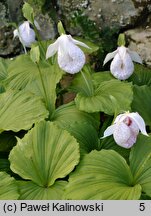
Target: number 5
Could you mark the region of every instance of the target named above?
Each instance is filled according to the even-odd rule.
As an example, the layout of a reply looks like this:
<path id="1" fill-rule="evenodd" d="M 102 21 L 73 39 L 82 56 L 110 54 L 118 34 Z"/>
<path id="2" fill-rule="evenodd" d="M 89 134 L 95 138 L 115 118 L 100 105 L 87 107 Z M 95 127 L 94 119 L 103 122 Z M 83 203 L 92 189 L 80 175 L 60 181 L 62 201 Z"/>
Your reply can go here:
<path id="1" fill-rule="evenodd" d="M 144 211 L 145 209 L 145 203 L 140 203 L 139 208 L 140 211 Z"/>

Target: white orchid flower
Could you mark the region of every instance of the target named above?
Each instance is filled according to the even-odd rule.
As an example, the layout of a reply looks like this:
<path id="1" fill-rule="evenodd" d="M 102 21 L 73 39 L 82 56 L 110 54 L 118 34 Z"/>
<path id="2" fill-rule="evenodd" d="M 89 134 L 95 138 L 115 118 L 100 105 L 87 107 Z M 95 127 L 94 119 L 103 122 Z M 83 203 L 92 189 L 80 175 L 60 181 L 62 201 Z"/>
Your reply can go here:
<path id="1" fill-rule="evenodd" d="M 46 59 L 47 59 L 52 56 L 57 52 L 58 52 L 58 63 L 61 69 L 71 74 L 74 74 L 80 71 L 85 63 L 85 56 L 82 50 L 77 46 L 75 45 L 79 45 L 84 47 L 89 48 L 86 44 L 77 40 L 73 39 L 71 35 L 62 34 L 53 44 L 50 44 L 47 50 L 46 55 Z"/>
<path id="2" fill-rule="evenodd" d="M 138 63 L 142 64 L 142 61 L 139 55 L 135 52 L 130 50 L 124 46 L 121 46 L 117 48 L 117 50 L 111 53 L 108 53 L 105 58 L 104 63 L 105 64 L 110 60 L 113 58 L 113 59 L 110 66 L 110 70 L 113 76 L 118 79 L 120 80 L 124 80 L 129 78 L 132 74 L 134 70 L 134 66 L 133 61 Z"/>
<path id="3" fill-rule="evenodd" d="M 31 47 L 31 44 L 35 42 L 36 41 L 35 38 L 35 33 L 33 29 L 29 27 L 31 26 L 30 25 L 28 21 L 26 21 L 22 23 L 18 28 L 19 29 L 15 29 L 13 33 L 14 33 L 14 39 L 16 36 L 20 38 L 19 39 L 23 46 L 26 53 L 26 48 L 24 47 Z"/>
<path id="4" fill-rule="evenodd" d="M 148 135 L 145 128 L 145 123 L 142 117 L 136 112 L 137 113 L 133 112 L 132 113 L 126 112 L 126 113 L 118 115 L 115 120 L 113 125 L 110 126 L 105 130 L 103 138 L 107 137 L 113 134 L 113 137 L 115 141 L 118 145 L 123 147 L 126 148 L 131 148 L 136 141 L 137 137 L 137 136 L 139 133 L 140 130 L 142 134 L 148 136 Z"/>

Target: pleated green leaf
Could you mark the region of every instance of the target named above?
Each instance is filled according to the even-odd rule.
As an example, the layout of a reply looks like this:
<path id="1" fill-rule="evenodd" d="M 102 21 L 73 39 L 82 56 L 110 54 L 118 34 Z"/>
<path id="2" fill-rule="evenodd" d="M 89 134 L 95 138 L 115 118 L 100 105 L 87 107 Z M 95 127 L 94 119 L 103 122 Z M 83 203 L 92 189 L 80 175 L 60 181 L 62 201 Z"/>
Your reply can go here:
<path id="1" fill-rule="evenodd" d="M 92 75 L 92 76 L 95 84 L 98 85 L 99 85 L 103 82 L 106 81 L 115 80 L 115 79 L 110 72 L 110 71 L 101 72 L 103 71 L 95 73 Z"/>
<path id="2" fill-rule="evenodd" d="M 5 131 L 1 133 L 0 136 L 0 152 L 9 152 L 16 143 L 16 139 L 15 136 L 16 134 L 10 131 L 8 132 L 9 131 Z"/>
<path id="3" fill-rule="evenodd" d="M 54 112 L 51 119 L 53 121 L 58 125 L 61 127 L 66 128 L 71 127 L 69 126 L 76 122 L 80 123 L 86 122 L 94 126 L 97 130 L 99 126 L 99 115 L 97 114 L 90 114 L 83 111 L 78 110 L 74 102 L 70 102 L 70 103 L 63 105 L 57 108 Z"/>
<path id="4" fill-rule="evenodd" d="M 9 130 L 15 131 L 15 132 L 23 129 L 27 130 L 28 129 L 35 123 L 40 121 L 44 119 L 48 116 L 48 112 L 45 107 L 44 104 L 40 98 L 33 95 L 33 94 L 21 91 L 17 91 L 11 90 L 4 93 L 0 94 L 0 131 Z"/>
<path id="5" fill-rule="evenodd" d="M 8 67 L 8 76 L 6 80 L 5 79 L 5 84 L 8 90 L 11 89 L 21 90 L 23 89 L 31 83 L 31 81 L 35 79 L 38 74 L 38 73 L 37 69 L 36 64 L 33 63 L 28 55 L 20 55 L 20 56 L 11 61 L 11 62 Z"/>
<path id="6" fill-rule="evenodd" d="M 89 96 L 93 95 L 94 91 L 94 86 L 92 80 L 92 74 L 93 72 L 90 66 L 89 65 L 85 65 L 81 71 L 80 73 L 76 74 L 69 88 L 71 90 L 77 93 L 80 92 L 87 96 Z"/>
<path id="7" fill-rule="evenodd" d="M 86 122 L 77 122 L 73 123 L 69 126 L 65 127 L 66 130 L 70 132 L 70 134 L 74 136 L 80 145 L 80 150 L 81 156 L 95 149 L 98 149 L 99 143 L 98 135 L 97 131 L 93 126 Z"/>
<path id="8" fill-rule="evenodd" d="M 63 181 L 57 181 L 53 186 L 49 187 L 41 187 L 34 183 L 30 181 L 20 181 L 18 182 L 20 195 L 19 199 L 22 200 L 61 200 L 63 197 L 64 192 L 67 182 Z"/>
<path id="9" fill-rule="evenodd" d="M 132 104 L 132 109 L 134 112 L 138 112 L 142 117 L 147 125 L 151 126 L 151 86 L 148 86 L 144 85 L 146 86 L 134 86 L 133 90 L 134 92 L 134 96 Z"/>
<path id="10" fill-rule="evenodd" d="M 43 121 L 38 124 L 29 132 L 25 135 L 23 139 L 18 139 L 18 143 L 12 150 L 9 157 L 10 162 L 12 171 L 16 173 L 22 177 L 22 178 L 31 180 L 40 186 L 44 187 L 48 187 L 54 184 L 55 180 L 59 178 L 63 178 L 67 176 L 74 168 L 78 164 L 79 160 L 79 145 L 74 137 L 73 137 L 66 131 L 58 127 L 53 123 Z"/>
<path id="11" fill-rule="evenodd" d="M 31 61 L 30 57 L 27 55 L 24 55 L 17 57 L 10 65 L 8 69 L 9 75 L 8 73 L 8 77 L 5 81 L 5 84 L 7 89 L 15 89 L 20 90 L 24 89 L 33 93 L 43 98 L 49 111 L 51 115 L 55 108 L 56 98 L 56 86 L 57 84 L 60 80 L 63 74 L 63 71 L 59 68 L 58 64 L 55 64 L 51 65 L 47 63 L 41 63 L 38 65 Z M 40 78 L 39 68 L 41 72 L 41 76 Z M 43 82 L 42 84 L 41 78 L 42 77 Z"/>
<path id="12" fill-rule="evenodd" d="M 8 160 L 9 159 L 1 158 L 0 161 L 0 172 L 4 171 L 8 173 L 9 171 L 10 173 L 10 164 Z"/>
<path id="13" fill-rule="evenodd" d="M 0 200 L 14 200 L 18 199 L 19 195 L 18 189 L 16 181 L 13 177 L 10 177 L 7 173 L 3 172 L 0 172 Z"/>
<path id="14" fill-rule="evenodd" d="M 131 103 L 133 98 L 132 85 L 129 83 L 124 83 L 118 80 L 112 80 L 108 81 L 105 81 L 100 84 L 95 90 L 93 95 L 92 96 L 88 96 L 82 92 L 83 93 L 78 93 L 75 99 L 75 102 L 78 108 L 78 109 L 91 113 L 96 112 L 100 112 L 100 111 L 110 115 L 114 114 L 115 112 L 118 113 L 123 112 L 126 110 L 130 110 L 131 108 Z"/>
<path id="15" fill-rule="evenodd" d="M 119 154 L 112 150 L 105 150 L 97 151 L 95 150 L 85 156 L 74 173 L 70 175 L 69 182 L 67 186 L 65 198 L 68 199 L 80 199 L 85 200 L 89 199 L 94 200 L 107 199 L 111 200 L 112 199 L 117 200 L 122 199 L 124 200 L 139 199 L 141 192 L 141 187 L 139 184 L 132 186 L 133 178 L 129 167 L 126 162 L 124 158 L 119 155 Z"/>
<path id="16" fill-rule="evenodd" d="M 126 159 L 126 161 L 130 161 L 129 160 L 130 149 L 126 149 L 122 147 L 119 146 L 119 144 L 118 146 L 114 140 L 113 136 L 111 136 L 101 139 L 100 140 L 100 149 L 113 150 L 120 154 L 120 155 Z"/>
<path id="17" fill-rule="evenodd" d="M 135 64 L 135 68 L 134 72 L 130 78 L 127 80 L 134 83 L 132 84 L 135 84 L 139 86 L 145 85 L 150 86 L 151 86 L 151 69 L 139 64 Z"/>
<path id="18" fill-rule="evenodd" d="M 8 63 L 10 63 L 10 60 L 6 59 L 0 58 L 0 81 L 4 80 L 7 76 L 8 72 L 7 71 L 8 67 Z"/>
<path id="19" fill-rule="evenodd" d="M 131 153 L 130 154 L 130 167 L 134 177 L 134 184 L 140 184 L 142 188 L 143 192 L 144 192 L 148 195 L 151 196 L 151 137 L 147 137 L 142 135 L 139 135 L 139 136 L 136 143 L 132 149 Z"/>
<path id="20" fill-rule="evenodd" d="M 56 98 L 57 98 L 56 93 L 56 86 L 57 84 L 60 80 L 63 74 L 63 73 L 55 63 L 55 65 L 44 67 L 41 66 L 40 70 L 41 70 L 43 82 L 45 89 L 45 91 L 44 91 L 39 74 L 36 77 L 30 84 L 30 85 L 27 86 L 27 90 L 32 92 L 38 96 L 40 96 L 45 99 L 44 100 L 46 104 L 47 109 L 49 110 L 50 116 L 54 112 L 55 108 Z"/>

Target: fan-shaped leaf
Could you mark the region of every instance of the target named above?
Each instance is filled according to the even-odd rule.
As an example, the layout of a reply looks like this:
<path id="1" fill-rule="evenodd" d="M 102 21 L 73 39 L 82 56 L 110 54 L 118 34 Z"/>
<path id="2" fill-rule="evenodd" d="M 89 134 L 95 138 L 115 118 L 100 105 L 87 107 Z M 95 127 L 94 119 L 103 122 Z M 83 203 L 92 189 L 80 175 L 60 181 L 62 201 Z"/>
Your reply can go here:
<path id="1" fill-rule="evenodd" d="M 0 171 L 4 171 L 8 173 L 9 171 L 10 173 L 10 164 L 8 160 L 8 159 L 1 158 L 0 161 Z"/>
<path id="2" fill-rule="evenodd" d="M 19 196 L 17 184 L 14 178 L 9 176 L 9 175 L 4 172 L 0 172 L 0 200 L 14 200 L 18 198 Z"/>
<path id="3" fill-rule="evenodd" d="M 132 104 L 132 109 L 135 113 L 137 111 L 143 118 L 146 124 L 151 126 L 151 86 L 134 86 L 133 90 L 134 92 L 134 96 Z"/>
<path id="4" fill-rule="evenodd" d="M 62 70 L 59 68 L 58 64 L 54 64 L 52 65 L 44 63 L 37 65 L 31 61 L 30 57 L 27 55 L 24 55 L 17 57 L 10 65 L 8 69 L 9 72 L 8 77 L 5 81 L 5 84 L 8 90 L 11 89 L 15 89 L 20 90 L 24 89 L 44 98 L 48 111 L 49 109 L 49 111 L 51 115 L 55 108 L 56 96 L 56 86 L 63 74 Z"/>
<path id="5" fill-rule="evenodd" d="M 63 74 L 58 67 L 57 64 L 44 68 L 41 68 L 42 77 L 45 90 L 44 91 L 43 86 L 40 78 L 38 73 L 38 77 L 37 77 L 28 85 L 26 89 L 32 92 L 38 96 L 40 96 L 43 98 L 44 98 L 47 108 L 49 111 L 50 115 L 52 114 L 55 109 L 56 97 L 56 86 L 57 84 L 60 80 Z"/>
<path id="6" fill-rule="evenodd" d="M 81 156 L 95 149 L 99 149 L 98 148 L 99 145 L 98 134 L 96 130 L 93 126 L 86 122 L 76 122 L 69 125 L 71 126 L 65 127 L 66 130 L 70 132 L 70 134 L 74 136 L 77 140 L 80 145 L 80 150 Z"/>
<path id="7" fill-rule="evenodd" d="M 0 81 L 4 80 L 7 76 L 7 74 L 8 72 L 7 73 L 8 63 L 11 61 L 7 59 L 8 60 L 1 58 L 0 59 Z"/>
<path id="8" fill-rule="evenodd" d="M 14 135 L 14 133 L 9 131 L 10 132 L 5 131 L 4 132 L 0 134 L 0 152 L 9 152 L 16 143 L 15 133 Z"/>
<path id="9" fill-rule="evenodd" d="M 106 81 L 115 80 L 115 79 L 110 72 L 110 71 L 101 72 L 103 71 L 95 73 L 92 75 L 92 76 L 95 84 L 98 85 L 99 85 L 103 82 Z"/>
<path id="10" fill-rule="evenodd" d="M 8 90 L 11 89 L 15 89 L 20 90 L 24 89 L 27 85 L 31 83 L 31 81 L 35 79 L 35 78 L 38 73 L 36 64 L 33 63 L 28 55 L 21 55 L 10 62 L 8 69 L 8 76 L 4 83 L 5 83 L 6 86 Z"/>
<path id="11" fill-rule="evenodd" d="M 130 170 L 125 160 L 119 154 L 112 150 L 101 150 L 100 152 L 94 151 L 85 156 L 74 173 L 70 176 L 69 180 L 69 184 L 67 185 L 66 196 L 67 199 L 125 199 L 139 199 L 141 192 L 141 185 L 136 185 L 132 186 L 133 178 Z"/>
<path id="12" fill-rule="evenodd" d="M 72 82 L 70 87 L 68 88 L 71 90 L 77 93 L 79 92 L 83 93 L 88 96 L 89 96 L 93 95 L 94 91 L 94 88 L 92 80 L 92 70 L 89 65 L 85 65 L 82 70 L 81 73 L 76 74 L 73 81 Z"/>
<path id="13" fill-rule="evenodd" d="M 133 74 L 132 75 L 128 80 L 129 81 L 134 83 L 132 84 L 135 84 L 139 86 L 145 85 L 150 86 L 151 86 L 151 69 L 148 68 L 144 66 L 139 64 L 135 64 L 135 69 Z"/>
<path id="14" fill-rule="evenodd" d="M 123 148 L 116 144 L 113 138 L 113 136 L 110 136 L 103 139 L 100 139 L 101 143 L 101 145 L 100 145 L 102 149 L 113 150 L 120 154 L 120 155 L 126 159 L 126 161 L 129 161 L 129 157 L 130 149 L 127 149 Z"/>
<path id="15" fill-rule="evenodd" d="M 20 195 L 19 199 L 24 200 L 61 200 L 63 196 L 66 184 L 68 183 L 64 181 L 57 181 L 53 186 L 49 187 L 41 187 L 30 181 L 19 181 L 18 183 L 20 191 Z"/>
<path id="16" fill-rule="evenodd" d="M 142 186 L 142 190 L 148 195 L 151 196 L 151 137 L 147 137 L 142 135 L 139 135 L 139 136 L 136 143 L 133 148 L 130 154 L 130 167 L 132 171 L 134 178 L 134 184 L 139 184 Z"/>
<path id="17" fill-rule="evenodd" d="M 79 146 L 74 137 L 73 137 L 66 131 L 57 127 L 54 123 L 46 122 L 43 121 L 38 124 L 29 132 L 27 133 L 23 139 L 18 139 L 18 143 L 13 149 L 10 154 L 11 169 L 20 176 L 25 179 L 29 179 L 36 183 L 40 186 L 48 187 L 54 184 L 55 180 L 59 178 L 63 178 L 70 173 L 79 162 Z"/>
<path id="18" fill-rule="evenodd" d="M 79 111 L 75 105 L 75 103 L 74 102 L 70 102 L 70 103 L 63 105 L 56 109 L 53 114 L 51 120 L 55 122 L 58 125 L 64 128 L 68 128 L 71 125 L 76 122 L 80 123 L 87 122 L 91 125 L 93 125 L 97 130 L 99 126 L 99 115 L 97 114 L 90 114 L 83 111 Z"/>
<path id="19" fill-rule="evenodd" d="M 33 94 L 21 91 L 20 92 L 16 91 L 9 91 L 2 94 L 0 94 L 0 129 L 1 131 L 5 130 L 9 130 L 18 131 L 22 129 L 29 129 L 35 123 L 40 121 L 44 119 L 48 116 L 48 112 L 45 108 L 44 104 L 43 103 L 39 97 L 33 95 Z"/>
<path id="20" fill-rule="evenodd" d="M 93 95 L 92 96 L 88 96 L 82 93 L 78 93 L 75 99 L 76 104 L 79 109 L 88 112 L 98 112 L 100 111 L 110 115 L 114 114 L 115 112 L 117 113 L 122 112 L 126 110 L 130 110 L 131 108 L 130 106 L 133 98 L 132 85 L 128 83 L 122 83 L 121 81 L 115 80 L 111 80 L 109 81 L 105 81 L 100 84 L 96 89 Z"/>

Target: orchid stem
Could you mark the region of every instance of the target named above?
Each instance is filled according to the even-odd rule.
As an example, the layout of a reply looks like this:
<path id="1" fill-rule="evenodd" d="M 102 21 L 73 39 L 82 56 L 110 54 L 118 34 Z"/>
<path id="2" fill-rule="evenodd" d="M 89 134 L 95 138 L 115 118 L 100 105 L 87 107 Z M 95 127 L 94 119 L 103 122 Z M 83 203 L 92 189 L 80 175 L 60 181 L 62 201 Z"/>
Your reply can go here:
<path id="1" fill-rule="evenodd" d="M 49 102 L 48 101 L 46 89 L 44 83 L 42 76 L 42 73 L 40 67 L 38 63 L 36 63 L 39 73 L 42 85 L 45 97 L 46 106 L 49 111 Z"/>
<path id="2" fill-rule="evenodd" d="M 39 43 L 42 49 L 43 56 L 45 57 L 45 50 L 43 45 L 41 41 L 41 39 L 38 32 L 36 27 L 34 23 L 33 24 L 34 30 Z"/>

